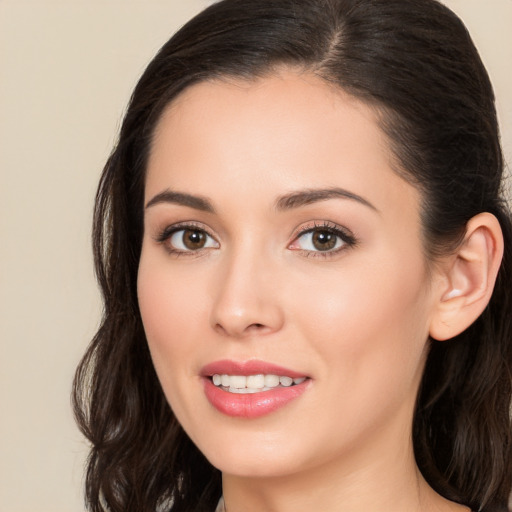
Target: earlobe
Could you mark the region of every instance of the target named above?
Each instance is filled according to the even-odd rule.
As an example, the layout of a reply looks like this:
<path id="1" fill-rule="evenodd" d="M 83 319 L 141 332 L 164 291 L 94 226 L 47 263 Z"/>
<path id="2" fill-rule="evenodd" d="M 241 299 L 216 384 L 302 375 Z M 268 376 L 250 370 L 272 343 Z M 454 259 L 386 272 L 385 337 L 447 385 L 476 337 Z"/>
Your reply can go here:
<path id="1" fill-rule="evenodd" d="M 471 219 L 466 226 L 466 233 L 463 241 L 455 253 L 450 255 L 442 264 L 443 279 L 439 281 L 438 295 L 430 325 L 430 335 L 433 339 L 442 340 L 447 340 L 461 333 L 473 323 L 485 309 L 491 297 L 503 254 L 503 237 L 500 225 L 495 216 L 489 213 L 481 213 Z"/>

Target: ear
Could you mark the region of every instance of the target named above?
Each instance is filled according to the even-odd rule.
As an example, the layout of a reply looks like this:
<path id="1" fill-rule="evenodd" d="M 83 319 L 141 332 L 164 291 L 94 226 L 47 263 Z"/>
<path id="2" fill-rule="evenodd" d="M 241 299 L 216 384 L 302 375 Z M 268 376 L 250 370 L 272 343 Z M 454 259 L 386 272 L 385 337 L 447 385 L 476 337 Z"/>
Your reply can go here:
<path id="1" fill-rule="evenodd" d="M 500 225 L 495 216 L 489 213 L 481 213 L 472 218 L 467 224 L 464 240 L 455 253 L 448 256 L 440 264 L 440 279 L 436 282 L 435 291 L 435 303 L 430 325 L 430 336 L 437 340 L 445 340 L 453 337 L 461 333 L 475 321 L 485 309 L 491 297 L 503 254 L 503 237 Z"/>

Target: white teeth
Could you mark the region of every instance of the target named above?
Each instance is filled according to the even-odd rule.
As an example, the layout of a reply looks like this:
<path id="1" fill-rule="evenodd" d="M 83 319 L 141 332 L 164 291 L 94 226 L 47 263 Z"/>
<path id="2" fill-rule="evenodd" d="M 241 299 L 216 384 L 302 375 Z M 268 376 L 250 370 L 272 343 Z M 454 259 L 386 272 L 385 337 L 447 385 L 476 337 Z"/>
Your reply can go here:
<path id="1" fill-rule="evenodd" d="M 265 387 L 274 388 L 272 387 L 277 387 L 279 384 L 279 376 L 270 374 L 269 375 L 265 375 L 264 382 L 265 383 Z"/>
<path id="2" fill-rule="evenodd" d="M 285 376 L 281 376 L 279 379 L 279 381 L 282 386 L 289 387 L 293 383 L 293 379 L 290 377 Z"/>
<path id="3" fill-rule="evenodd" d="M 230 381 L 230 387 L 232 387 L 238 389 L 242 389 L 247 387 L 247 377 L 243 376 L 231 376 L 229 377 Z"/>
<path id="4" fill-rule="evenodd" d="M 247 394 L 256 393 L 262 391 L 262 389 L 254 388 L 235 388 L 231 387 L 227 390 L 232 393 L 243 394 Z"/>
<path id="5" fill-rule="evenodd" d="M 265 385 L 265 377 L 262 373 L 257 375 L 252 375 L 247 377 L 247 388 L 252 388 L 261 389 L 266 386 Z"/>
<path id="6" fill-rule="evenodd" d="M 287 388 L 293 384 L 297 385 L 305 381 L 306 377 L 302 377 L 294 379 L 288 376 L 280 376 L 272 374 L 265 375 L 260 374 L 245 376 L 222 374 L 223 375 L 216 374 L 212 376 L 212 381 L 215 386 L 221 386 L 230 392 L 247 394 L 250 393 L 256 393 L 262 391 L 267 391 L 280 385 Z"/>

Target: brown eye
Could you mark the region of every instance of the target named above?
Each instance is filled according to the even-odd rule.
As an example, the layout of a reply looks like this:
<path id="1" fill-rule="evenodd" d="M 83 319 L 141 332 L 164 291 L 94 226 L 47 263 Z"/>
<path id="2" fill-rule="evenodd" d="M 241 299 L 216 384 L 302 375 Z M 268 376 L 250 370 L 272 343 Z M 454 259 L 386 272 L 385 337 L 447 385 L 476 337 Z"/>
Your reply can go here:
<path id="1" fill-rule="evenodd" d="M 314 228 L 307 229 L 300 233 L 289 247 L 291 249 L 304 251 L 311 254 L 316 253 L 337 253 L 338 251 L 355 245 L 356 241 L 352 234 L 335 226 L 325 226 L 321 225 Z"/>
<path id="2" fill-rule="evenodd" d="M 196 251 L 207 248 L 218 247 L 218 243 L 209 235 L 204 230 L 192 228 L 184 228 L 174 231 L 168 240 L 171 250 L 178 252 L 187 252 Z"/>
<path id="3" fill-rule="evenodd" d="M 189 249 L 192 250 L 203 248 L 207 240 L 206 235 L 204 232 L 197 230 L 190 230 L 186 229 L 188 230 L 183 230 L 183 234 L 182 237 L 184 246 Z"/>
<path id="4" fill-rule="evenodd" d="M 315 249 L 319 251 L 326 251 L 335 248 L 338 236 L 328 231 L 316 231 L 312 233 L 312 238 L 311 242 Z"/>

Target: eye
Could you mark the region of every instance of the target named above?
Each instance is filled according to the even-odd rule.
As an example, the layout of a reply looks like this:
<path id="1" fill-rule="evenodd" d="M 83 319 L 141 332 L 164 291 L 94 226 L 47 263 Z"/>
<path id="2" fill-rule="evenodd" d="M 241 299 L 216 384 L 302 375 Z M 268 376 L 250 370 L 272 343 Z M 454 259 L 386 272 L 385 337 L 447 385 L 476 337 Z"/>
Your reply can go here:
<path id="1" fill-rule="evenodd" d="M 194 252 L 209 248 L 218 248 L 219 246 L 218 242 L 203 229 L 193 226 L 185 226 L 183 227 L 172 227 L 166 230 L 158 237 L 158 241 L 166 244 L 169 251 L 175 253 Z"/>
<path id="2" fill-rule="evenodd" d="M 342 247 L 344 243 L 339 236 L 330 231 L 317 229 L 317 230 L 307 232 L 298 237 L 296 242 L 294 245 L 303 250 L 310 251 L 331 251 Z"/>
<path id="3" fill-rule="evenodd" d="M 317 226 L 313 228 L 307 228 L 299 234 L 289 247 L 290 249 L 299 250 L 310 252 L 335 253 L 347 247 L 353 246 L 356 242 L 353 236 L 340 228 L 325 224 L 326 225 Z"/>

